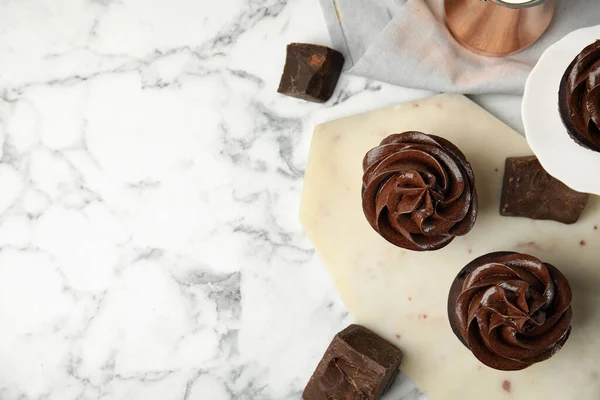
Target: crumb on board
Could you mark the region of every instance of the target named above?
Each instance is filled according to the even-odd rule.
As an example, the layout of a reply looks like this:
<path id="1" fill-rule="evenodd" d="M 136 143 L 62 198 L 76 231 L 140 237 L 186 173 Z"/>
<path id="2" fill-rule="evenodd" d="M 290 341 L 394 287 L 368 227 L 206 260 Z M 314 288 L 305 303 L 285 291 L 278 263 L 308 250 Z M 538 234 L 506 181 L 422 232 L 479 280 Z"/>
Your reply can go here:
<path id="1" fill-rule="evenodd" d="M 510 393 L 511 389 L 511 382 L 507 380 L 504 380 L 502 384 L 502 386 L 503 390 Z"/>
<path id="2" fill-rule="evenodd" d="M 397 334 L 395 334 L 396 339 L 400 339 L 401 337 L 401 335 Z"/>
<path id="3" fill-rule="evenodd" d="M 529 241 L 527 242 L 519 242 L 517 245 L 517 247 L 524 247 L 535 246 L 536 244 L 536 242 L 534 241 Z"/>
<path id="4" fill-rule="evenodd" d="M 530 241 L 526 242 L 520 242 L 516 244 L 517 249 L 518 248 L 522 248 L 527 247 L 538 250 L 543 250 L 542 246 L 541 246 L 534 241 Z"/>
<path id="5" fill-rule="evenodd" d="M 586 241 L 584 240 L 582 240 L 579 242 L 580 246 L 585 246 L 586 245 Z"/>

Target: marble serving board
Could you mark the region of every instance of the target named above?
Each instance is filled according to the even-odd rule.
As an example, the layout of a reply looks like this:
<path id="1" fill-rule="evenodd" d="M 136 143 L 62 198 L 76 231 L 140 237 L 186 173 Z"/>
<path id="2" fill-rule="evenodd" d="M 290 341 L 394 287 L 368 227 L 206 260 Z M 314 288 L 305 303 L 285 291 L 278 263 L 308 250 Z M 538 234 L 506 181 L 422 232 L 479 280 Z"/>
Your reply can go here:
<path id="1" fill-rule="evenodd" d="M 331 274 L 346 306 L 356 320 L 399 346 L 406 355 L 401 369 L 433 400 L 468 399 L 600 399 L 600 239 L 600 203 L 596 197 L 592 198 L 579 222 L 570 226 L 551 221 L 540 221 L 499 216 L 499 205 L 505 157 L 530 155 L 531 151 L 523 137 L 465 97 L 458 95 L 441 95 L 323 124 L 315 128 L 305 179 L 301 209 L 301 221 L 326 267 Z M 560 268 L 571 283 L 574 295 L 572 333 L 564 348 L 549 360 L 518 372 L 496 371 L 481 364 L 457 339 L 449 326 L 446 309 L 448 290 L 457 272 L 472 259 L 486 253 L 501 250 L 529 253 Z M 361 204 L 362 157 L 388 135 L 407 130 L 418 130 L 447 138 L 461 148 L 475 171 L 480 210 L 475 227 L 468 235 L 456 239 L 444 249 L 433 252 L 411 252 L 391 245 L 372 230 L 363 215 Z"/>

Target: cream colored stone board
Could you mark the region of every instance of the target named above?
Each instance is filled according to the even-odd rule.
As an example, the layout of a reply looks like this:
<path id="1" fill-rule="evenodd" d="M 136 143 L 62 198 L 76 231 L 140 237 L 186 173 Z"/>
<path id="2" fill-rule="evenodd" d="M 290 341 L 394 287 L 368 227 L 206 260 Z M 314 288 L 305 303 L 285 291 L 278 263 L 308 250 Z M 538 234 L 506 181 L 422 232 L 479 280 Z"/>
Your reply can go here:
<path id="1" fill-rule="evenodd" d="M 306 172 L 301 207 L 301 222 L 326 267 L 330 272 L 346 306 L 356 320 L 399 346 L 406 355 L 401 369 L 433 400 L 506 399 L 600 399 L 600 239 L 599 199 L 592 198 L 579 222 L 570 226 L 551 221 L 536 221 L 523 218 L 501 217 L 498 212 L 505 157 L 530 155 L 531 151 L 523 137 L 462 95 L 441 95 L 323 124 L 315 128 Z M 570 281 L 574 293 L 572 335 L 562 350 L 549 360 L 518 372 L 496 371 L 482 365 L 455 337 L 448 324 L 446 308 L 448 290 L 457 272 L 471 260 L 485 253 L 502 250 L 529 253 L 560 268 Z M 362 212 L 361 197 L 362 159 L 365 153 L 388 135 L 407 130 L 418 130 L 448 138 L 462 150 L 474 169 L 479 197 L 480 211 L 475 227 L 468 235 L 456 239 L 444 249 L 433 252 L 412 252 L 392 246 L 371 229 Z M 581 171 L 595 177 L 596 171 Z"/>

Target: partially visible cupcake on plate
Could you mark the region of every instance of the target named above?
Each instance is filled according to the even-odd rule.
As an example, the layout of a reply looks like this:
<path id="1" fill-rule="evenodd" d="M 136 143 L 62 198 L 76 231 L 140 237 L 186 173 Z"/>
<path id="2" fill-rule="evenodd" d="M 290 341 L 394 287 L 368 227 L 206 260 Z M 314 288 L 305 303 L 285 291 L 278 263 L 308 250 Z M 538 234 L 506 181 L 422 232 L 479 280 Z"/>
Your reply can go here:
<path id="1" fill-rule="evenodd" d="M 600 152 L 600 39 L 584 49 L 568 67 L 561 81 L 559 93 L 559 109 L 563 121 L 571 138 L 580 145 L 594 151 Z"/>

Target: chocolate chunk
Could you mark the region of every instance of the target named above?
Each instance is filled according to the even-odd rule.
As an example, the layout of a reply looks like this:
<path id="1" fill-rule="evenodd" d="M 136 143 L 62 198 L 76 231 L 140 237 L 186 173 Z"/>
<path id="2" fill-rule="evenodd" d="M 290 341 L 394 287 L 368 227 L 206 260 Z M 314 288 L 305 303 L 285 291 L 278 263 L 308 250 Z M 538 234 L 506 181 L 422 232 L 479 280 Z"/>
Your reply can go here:
<path id="1" fill-rule="evenodd" d="M 343 67 L 344 61 L 343 55 L 339 52 L 324 46 L 300 43 L 292 43 L 287 46 L 286 62 L 279 86 L 278 92 L 287 95 L 314 102 L 326 102 L 332 95 Z"/>
<path id="2" fill-rule="evenodd" d="M 535 156 L 507 158 L 506 163 L 500 209 L 500 214 L 504 216 L 510 216 L 527 217 L 533 219 L 552 220 L 568 224 L 576 223 L 588 202 L 589 195 L 572 190 L 563 183 L 549 175 L 543 168 Z"/>
<path id="3" fill-rule="evenodd" d="M 359 325 L 351 325 L 335 336 L 309 381 L 303 393 L 303 400 L 364 400 L 379 399 L 392 383 L 398 372 L 402 357 L 402 352 L 396 347 L 369 330 Z"/>

